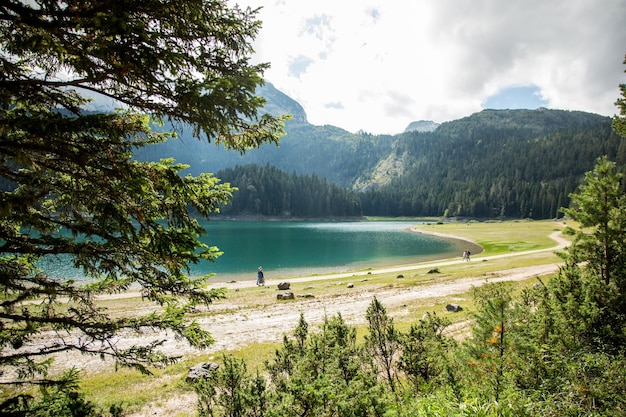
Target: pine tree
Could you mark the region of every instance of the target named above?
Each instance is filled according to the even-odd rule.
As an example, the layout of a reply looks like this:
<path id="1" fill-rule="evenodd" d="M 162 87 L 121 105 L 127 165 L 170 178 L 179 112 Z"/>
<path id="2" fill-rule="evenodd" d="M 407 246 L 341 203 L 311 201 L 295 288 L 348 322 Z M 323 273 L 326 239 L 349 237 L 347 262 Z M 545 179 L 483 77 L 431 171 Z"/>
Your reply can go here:
<path id="1" fill-rule="evenodd" d="M 620 116 L 616 116 L 613 120 L 612 127 L 620 136 L 626 138 L 626 83 L 622 83 L 619 87 L 621 92 L 621 97 L 614 104 L 619 108 L 620 112 Z M 624 64 L 626 64 L 626 55 L 625 57 Z"/>
<path id="2" fill-rule="evenodd" d="M 396 393 L 398 388 L 399 381 L 397 373 L 397 355 L 400 351 L 400 336 L 393 324 L 393 320 L 387 313 L 385 308 L 375 296 L 366 312 L 369 334 L 365 336 L 365 344 L 366 348 L 374 360 L 381 367 L 380 371 L 386 379 L 392 392 Z"/>
<path id="3" fill-rule="evenodd" d="M 594 170 L 588 173 L 577 191 L 571 195 L 572 206 L 563 210 L 566 215 L 580 224 L 574 243 L 568 251 L 566 258 L 568 266 L 562 271 L 563 279 L 557 282 L 566 286 L 564 291 L 558 293 L 561 298 L 568 297 L 580 306 L 575 309 L 586 318 L 580 323 L 587 323 L 585 334 L 597 343 L 609 343 L 614 349 L 619 347 L 626 339 L 622 324 L 626 314 L 626 197 L 622 191 L 623 176 L 616 171 L 616 164 L 600 157 Z M 582 283 L 575 293 L 567 289 L 573 286 L 566 283 L 575 278 Z M 572 298 L 571 294 L 579 294 Z"/>
<path id="4" fill-rule="evenodd" d="M 584 179 L 577 192 L 570 195 L 571 203 L 569 208 L 563 209 L 564 213 L 574 220 L 580 223 L 581 228 L 593 228 L 592 233 L 585 233 L 582 229 L 578 232 L 572 255 L 575 261 L 585 260 L 590 263 L 591 268 L 597 271 L 607 286 L 623 272 L 624 258 L 624 238 L 626 234 L 626 198 L 623 194 L 621 183 L 623 176 L 616 171 L 615 163 L 604 157 L 599 159 L 594 170 L 586 174 Z"/>
<path id="5" fill-rule="evenodd" d="M 466 344 L 470 356 L 469 367 L 471 371 L 470 377 L 474 377 L 476 381 L 483 384 L 488 397 L 496 403 L 500 400 L 504 392 L 510 387 L 509 374 L 512 364 L 511 358 L 514 350 L 512 334 L 516 319 L 515 307 L 509 286 L 502 284 L 488 284 L 482 287 L 476 288 L 474 297 L 477 305 L 477 310 L 474 316 L 476 322 L 473 328 L 473 336 Z"/>
<path id="6" fill-rule="evenodd" d="M 203 245 L 198 238 L 204 231 L 189 210 L 206 217 L 229 199 L 233 190 L 210 175 L 181 176 L 182 166 L 172 160 L 144 163 L 132 160 L 134 150 L 169 139 L 173 133 L 155 133 L 150 126 L 161 121 L 192 125 L 196 137 L 211 140 L 241 152 L 266 142 L 278 142 L 283 120 L 256 113 L 265 101 L 254 93 L 267 64 L 251 65 L 251 44 L 260 26 L 255 10 L 242 10 L 217 0 L 163 1 L 5 0 L 0 5 L 0 176 L 8 186 L 0 195 L 0 286 L 3 296 L 0 306 L 0 372 L 17 375 L 20 382 L 46 384 L 47 355 L 71 350 L 115 359 L 116 363 L 148 371 L 149 364 L 168 363 L 173 359 L 158 351 L 162 339 L 123 349 L 110 341 L 121 331 L 139 332 L 144 329 L 169 330 L 200 349 L 212 343 L 210 334 L 185 316 L 196 304 L 208 304 L 222 295 L 222 291 L 206 289 L 206 277 L 190 277 L 188 266 L 203 259 L 213 261 L 221 254 L 217 248 Z M 135 317 L 111 317 L 94 302 L 94 296 L 127 289 L 136 284 L 145 300 L 154 301 L 154 313 Z M 86 277 L 86 284 L 55 276 L 40 268 L 41 259 L 72 263 Z M 88 110 L 92 97 L 109 99 L 121 109 L 110 112 Z M 44 345 L 36 338 L 45 331 L 49 337 Z"/>

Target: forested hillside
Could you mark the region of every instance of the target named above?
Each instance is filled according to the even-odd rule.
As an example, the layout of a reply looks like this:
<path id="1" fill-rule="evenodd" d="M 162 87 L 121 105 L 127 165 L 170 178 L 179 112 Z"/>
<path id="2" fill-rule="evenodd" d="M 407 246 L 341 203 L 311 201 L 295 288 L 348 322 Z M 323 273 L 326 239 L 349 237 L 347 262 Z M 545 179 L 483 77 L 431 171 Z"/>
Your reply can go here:
<path id="1" fill-rule="evenodd" d="M 461 216 L 465 217 L 552 218 L 560 216 L 559 208 L 568 205 L 570 194 L 600 156 L 606 155 L 621 167 L 626 165 L 626 147 L 612 131 L 610 118 L 583 112 L 541 109 L 533 110 L 485 110 L 461 119 L 444 123 L 432 132 L 408 132 L 396 135 L 353 134 L 334 126 L 315 126 L 308 123 L 305 112 L 297 102 L 267 84 L 257 92 L 268 99 L 265 111 L 275 114 L 291 113 L 293 117 L 286 125 L 287 135 L 282 138 L 279 146 L 268 144 L 241 154 L 194 140 L 183 126 L 177 126 L 178 137 L 163 144 L 144 148 L 138 154 L 139 160 L 157 160 L 163 157 L 174 157 L 177 161 L 190 165 L 189 172 L 195 175 L 252 164 L 263 166 L 271 165 L 289 174 L 312 176 L 327 180 L 327 185 L 334 184 L 360 193 L 362 210 L 365 215 L 400 216 Z M 282 213 L 294 213 L 291 209 L 282 210 L 280 200 L 268 204 Z M 281 196 L 283 192 L 266 190 L 267 195 Z M 296 204 L 310 205 L 310 196 Z M 239 201 L 231 207 L 231 214 L 236 214 Z M 241 211 L 248 213 L 251 209 L 249 202 Z M 330 188 L 324 195 L 337 195 Z M 296 203 L 291 193 L 291 208 Z"/>
<path id="2" fill-rule="evenodd" d="M 510 217 L 551 218 L 559 216 L 559 208 L 568 205 L 569 195 L 576 188 L 585 172 L 592 168 L 597 157 L 604 155 L 623 164 L 626 160 L 626 144 L 611 129 L 611 119 L 591 114 L 540 109 L 535 111 L 523 110 L 487 110 L 460 120 L 443 124 L 433 133 L 409 133 L 399 136 L 394 145 L 393 157 L 403 170 L 382 187 L 373 186 L 363 194 L 363 209 L 366 214 L 393 215 L 438 215 L 484 217 Z"/>
<path id="3" fill-rule="evenodd" d="M 331 183 L 326 180 L 315 175 L 305 176 L 294 174 L 290 175 L 272 166 L 261 167 L 257 165 L 250 164 L 245 166 L 240 166 L 219 171 L 216 176 L 222 180 L 238 188 L 233 194 L 232 202 L 221 208 L 221 213 L 226 214 L 266 216 L 290 216 L 304 218 L 357 217 L 362 216 L 359 196 L 355 193 Z"/>

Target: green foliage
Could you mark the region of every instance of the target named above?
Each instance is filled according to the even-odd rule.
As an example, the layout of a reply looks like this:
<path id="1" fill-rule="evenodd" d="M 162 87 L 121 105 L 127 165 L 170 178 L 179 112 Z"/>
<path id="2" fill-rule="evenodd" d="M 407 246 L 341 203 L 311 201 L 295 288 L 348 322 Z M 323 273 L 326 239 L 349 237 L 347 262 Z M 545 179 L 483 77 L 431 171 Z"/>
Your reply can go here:
<path id="1" fill-rule="evenodd" d="M 545 380 L 543 385 L 535 390 L 527 390 L 529 401 L 525 402 L 528 415 L 553 417 L 562 416 L 626 416 L 626 408 L 624 358 L 623 354 L 616 356 L 598 352 L 593 353 L 572 350 L 561 356 L 549 356 L 548 367 L 552 369 L 553 374 Z"/>
<path id="2" fill-rule="evenodd" d="M 198 396 L 198 412 L 200 417 L 213 416 L 219 416 L 240 417 L 244 416 L 259 417 L 264 416 L 266 412 L 266 382 L 258 373 L 255 377 L 248 375 L 245 362 L 230 355 L 223 355 L 222 364 L 209 378 L 200 379 L 194 383 L 194 388 Z"/>
<path id="3" fill-rule="evenodd" d="M 73 369 L 63 375 L 60 379 L 60 383 L 53 384 L 50 386 L 44 384 L 40 386 L 40 393 L 39 398 L 35 399 L 29 395 L 22 395 L 11 398 L 0 404 L 0 410 L 2 410 L 2 415 L 10 416 L 47 417 L 101 417 L 104 415 L 99 412 L 93 404 L 85 400 L 84 395 L 79 392 L 75 383 L 76 377 L 76 373 Z M 112 407 L 111 411 L 111 415 L 116 416 L 121 411 L 116 407 Z"/>
<path id="4" fill-rule="evenodd" d="M 509 383 L 509 371 L 511 367 L 513 346 L 512 330 L 515 325 L 516 315 L 509 286 L 502 284 L 488 284 L 481 287 L 475 288 L 475 301 L 478 309 L 475 315 L 475 324 L 473 328 L 473 337 L 467 341 L 467 347 L 470 360 L 468 368 L 470 372 L 467 377 L 484 384 L 486 398 L 492 400 L 496 403 L 500 401 L 503 393 L 507 390 Z"/>
<path id="5" fill-rule="evenodd" d="M 626 380 L 623 375 L 625 330 L 624 289 L 624 252 L 623 219 L 626 202 L 619 191 L 621 175 L 616 174 L 614 164 L 601 157 L 594 171 L 587 174 L 577 193 L 572 195 L 573 207 L 564 211 L 580 223 L 583 229 L 576 231 L 576 239 L 565 255 L 566 264 L 554 279 L 532 292 L 524 292 L 523 315 L 526 319 L 525 334 L 521 335 L 525 346 L 526 363 L 520 363 L 517 372 L 517 382 L 529 398 L 528 409 L 535 415 L 625 415 L 624 388 Z M 537 400 L 542 401 L 539 411 Z"/>
<path id="6" fill-rule="evenodd" d="M 147 340 L 145 344 L 123 348 L 110 341 L 120 332 L 168 331 L 201 349 L 213 342 L 209 333 L 186 316 L 197 304 L 208 304 L 224 295 L 222 290 L 206 289 L 207 277 L 189 277 L 189 265 L 204 260 L 214 261 L 220 254 L 219 249 L 200 243 L 199 236 L 205 232 L 191 213 L 205 217 L 215 212 L 232 196 L 232 189 L 209 174 L 181 175 L 186 166 L 171 159 L 140 163 L 132 158 L 136 150 L 167 141 L 173 134 L 151 130 L 155 122 L 192 125 L 194 137 L 208 139 L 241 152 L 264 143 L 278 143 L 284 118 L 256 114 L 265 101 L 254 94 L 267 64 L 250 65 L 251 43 L 260 26 L 255 10 L 232 8 L 222 1 L 192 0 L 181 4 L 161 1 L 7 1 L 0 4 L 0 156 L 0 174 L 3 186 L 0 196 L 0 285 L 3 296 L 0 306 L 0 372 L 18 377 L 5 383 L 54 383 L 46 377 L 51 354 L 68 351 L 114 358 L 115 363 L 148 372 L 151 364 L 167 364 L 174 360 L 157 350 L 164 340 Z M 128 289 L 137 285 L 145 299 L 154 301 L 154 312 L 134 317 L 112 317 L 93 303 L 95 295 Z M 39 268 L 41 260 L 68 262 L 83 272 L 86 284 L 49 276 Z M 92 95 L 112 100 L 122 109 L 104 114 L 87 110 Z"/>
<path id="7" fill-rule="evenodd" d="M 82 395 L 76 391 L 66 392 L 54 389 L 48 390 L 44 390 L 42 394 L 42 399 L 38 401 L 33 401 L 29 398 L 23 397 L 14 398 L 15 403 L 9 404 L 1 404 L 0 406 L 4 411 L 4 415 L 38 417 L 76 417 L 101 416 L 101 414 L 95 410 L 95 407 L 84 399 Z"/>
<path id="8" fill-rule="evenodd" d="M 311 330 L 303 315 L 290 336 L 285 336 L 282 345 L 265 365 L 266 378 L 248 376 L 242 362 L 224 358 L 224 367 L 210 380 L 197 385 L 201 412 L 215 417 L 240 415 L 291 416 L 462 416 L 504 417 L 581 415 L 588 416 L 626 415 L 626 370 L 624 353 L 593 351 L 572 343 L 572 331 L 554 306 L 560 302 L 545 285 L 536 285 L 515 296 L 508 285 L 489 284 L 476 290 L 477 312 L 472 338 L 459 346 L 444 334 L 449 321 L 432 314 L 417 322 L 405 334 L 398 331 L 381 303 L 374 298 L 367 311 L 369 330 L 361 344 L 357 343 L 355 328 L 346 325 L 340 314 L 325 320 L 320 329 Z"/>
<path id="9" fill-rule="evenodd" d="M 75 113 L 85 101 L 76 87 L 98 93 L 155 116 L 191 124 L 195 135 L 203 133 L 230 148 L 244 149 L 256 146 L 266 141 L 275 141 L 276 124 L 273 118 L 261 118 L 258 124 L 250 125 L 243 117 L 256 120 L 258 108 L 264 104 L 264 100 L 254 95 L 256 86 L 263 82 L 260 74 L 267 68 L 267 64 L 250 65 L 251 43 L 257 34 L 261 23 L 255 19 L 256 11 L 231 8 L 220 0 L 187 2 L 185 7 L 157 1 L 110 2 L 86 4 L 77 1 L 61 2 L 37 1 L 29 3 L 12 0 L 4 3 L 0 11 L 2 18 L 2 49 L 8 53 L 3 56 L 2 68 L 7 77 L 3 87 L 3 106 L 15 103 L 31 103 L 38 108 L 59 105 Z"/>
<path id="10" fill-rule="evenodd" d="M 425 318 L 411 325 L 407 333 L 400 336 L 401 349 L 402 353 L 398 367 L 403 372 L 413 388 L 415 395 L 424 392 L 431 392 L 447 384 L 454 388 L 455 382 L 452 366 L 453 360 L 450 354 L 456 347 L 456 341 L 444 335 L 445 330 L 452 323 L 447 319 L 442 318 L 433 313 L 428 313 Z"/>
<path id="11" fill-rule="evenodd" d="M 309 218 L 362 217 L 359 195 L 351 192 L 314 175 L 310 176 L 289 175 L 271 166 L 261 167 L 254 165 L 246 165 L 220 171 L 216 175 L 224 182 L 231 184 L 237 188 L 230 203 L 226 206 L 221 208 L 221 212 L 228 215 L 238 215 L 289 216 Z"/>
<path id="12" fill-rule="evenodd" d="M 251 378 L 246 374 L 245 363 L 224 357 L 224 366 L 211 378 L 196 384 L 201 415 L 222 416 L 248 415 L 253 416 L 364 416 L 383 415 L 386 399 L 382 387 L 378 384 L 375 369 L 356 342 L 356 330 L 346 325 L 340 315 L 325 320 L 321 329 L 316 332 L 310 332 L 302 314 L 292 337 L 285 336 L 282 347 L 276 351 L 274 359 L 265 363 L 270 383 L 266 387 L 264 380 L 258 376 Z"/>
<path id="13" fill-rule="evenodd" d="M 335 184 L 361 193 L 361 204 L 366 215 L 399 216 L 457 216 L 526 218 L 543 219 L 560 217 L 559 208 L 569 204 L 569 194 L 574 191 L 585 172 L 592 169 L 594 162 L 599 156 L 606 155 L 622 164 L 626 162 L 626 143 L 612 130 L 610 118 L 588 113 L 544 109 L 530 110 L 485 110 L 465 118 L 445 123 L 433 132 L 412 132 L 390 136 L 386 135 L 352 134 L 332 126 L 315 126 L 308 124 L 300 106 L 284 97 L 270 85 L 258 91 L 278 105 L 269 106 L 294 113 L 294 119 L 286 123 L 286 136 L 282 138 L 280 148 L 265 146 L 242 155 L 212 151 L 213 157 L 208 156 L 207 144 L 192 143 L 185 129 L 181 129 L 180 138 L 149 149 L 161 149 L 158 153 L 141 156 L 147 160 L 157 160 L 161 157 L 176 155 L 176 159 L 193 165 L 191 172 L 216 171 L 251 164 L 262 166 L 270 165 L 286 172 L 301 175 L 314 175 Z"/>
<path id="14" fill-rule="evenodd" d="M 393 158 L 404 167 L 400 175 L 393 177 L 387 185 L 372 188 L 364 193 L 362 200 L 363 211 L 367 215 L 398 215 L 457 216 L 488 218 L 499 217 L 543 219 L 561 217 L 560 208 L 569 204 L 568 195 L 575 189 L 584 173 L 592 168 L 596 158 L 603 154 L 626 163 L 626 144 L 611 130 L 610 119 L 586 113 L 539 109 L 535 110 L 486 110 L 462 119 L 442 124 L 436 131 L 429 133 L 405 133 L 395 142 Z"/>
<path id="15" fill-rule="evenodd" d="M 366 312 L 369 334 L 365 336 L 365 346 L 367 351 L 371 356 L 379 367 L 379 371 L 384 375 L 391 391 L 395 393 L 399 382 L 397 372 L 396 374 L 398 356 L 397 355 L 400 349 L 400 336 L 393 324 L 393 319 L 389 317 L 383 305 L 374 297 Z"/>
<path id="16" fill-rule="evenodd" d="M 619 86 L 621 93 L 621 97 L 616 100 L 615 104 L 619 109 L 621 115 L 613 117 L 612 128 L 621 136 L 626 138 L 626 83 L 624 83 Z M 625 57 L 624 64 L 626 64 L 626 55 Z"/>
<path id="17" fill-rule="evenodd" d="M 251 164 L 263 167 L 269 164 L 283 171 L 300 175 L 315 175 L 341 187 L 351 188 L 360 176 L 373 169 L 382 157 L 390 152 L 393 141 L 392 136 L 377 136 L 353 134 L 334 126 L 316 126 L 308 124 L 302 107 L 274 88 L 269 82 L 257 89 L 257 93 L 269 100 L 263 110 L 277 116 L 282 113 L 293 114 L 293 119 L 285 122 L 285 136 L 281 138 L 280 147 L 272 146 L 262 146 L 248 151 L 243 155 L 223 150 L 202 142 L 194 141 L 189 127 L 182 125 L 177 130 L 178 136 L 154 147 L 141 149 L 136 155 L 137 159 L 144 161 L 152 161 L 171 156 L 190 165 L 189 172 L 196 175 L 202 172 L 213 172 Z M 161 129 L 168 131 L 174 128 L 166 123 Z"/>
<path id="18" fill-rule="evenodd" d="M 267 367 L 272 383 L 276 388 L 271 397 L 272 408 L 268 415 L 285 416 L 300 416 L 304 415 L 327 416 L 335 415 L 350 416 L 366 416 L 381 413 L 383 405 L 381 387 L 377 385 L 375 373 L 372 366 L 356 343 L 356 330 L 347 326 L 340 315 L 325 319 L 321 331 L 313 333 L 305 332 L 305 322 L 302 317 L 294 333 L 297 340 L 293 341 L 286 337 L 282 348 L 276 352 L 275 360 L 267 363 Z"/>
<path id="19" fill-rule="evenodd" d="M 569 248 L 566 260 L 568 265 L 556 286 L 555 295 L 561 299 L 568 299 L 561 305 L 577 317 L 576 324 L 581 327 L 577 333 L 585 337 L 588 343 L 609 343 L 611 349 L 616 349 L 626 341 L 626 335 L 622 325 L 626 313 L 626 198 L 621 190 L 622 186 L 623 176 L 616 172 L 615 163 L 609 161 L 605 158 L 601 158 L 593 171 L 587 174 L 577 193 L 572 194 L 572 206 L 563 212 L 581 224 L 581 228 L 592 228 L 591 232 L 586 232 L 582 229 L 578 231 L 573 246 Z"/>
<path id="20" fill-rule="evenodd" d="M 580 224 L 582 228 L 589 227 L 594 227 L 594 231 L 590 234 L 585 233 L 581 230 L 578 234 L 572 253 L 574 263 L 583 260 L 591 262 L 591 266 L 607 284 L 616 279 L 613 275 L 623 273 L 623 266 L 626 262 L 623 244 L 626 234 L 626 214 L 624 209 L 626 202 L 622 187 L 623 174 L 617 173 L 615 163 L 608 161 L 605 157 L 599 159 L 594 170 L 586 174 L 582 183 L 575 194 L 571 195 L 571 208 L 563 209 L 564 213 Z M 619 268 L 616 272 L 613 268 Z"/>

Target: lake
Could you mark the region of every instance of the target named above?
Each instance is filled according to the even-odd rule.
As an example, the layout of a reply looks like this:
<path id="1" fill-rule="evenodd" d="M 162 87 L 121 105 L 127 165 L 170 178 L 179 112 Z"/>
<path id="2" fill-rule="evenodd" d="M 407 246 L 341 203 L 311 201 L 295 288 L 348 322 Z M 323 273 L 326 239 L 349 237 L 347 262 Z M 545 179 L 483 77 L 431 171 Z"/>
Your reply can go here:
<path id="1" fill-rule="evenodd" d="M 258 266 L 262 266 L 268 279 L 284 276 L 303 276 L 315 273 L 341 272 L 363 268 L 395 264 L 410 263 L 459 256 L 467 244 L 460 241 L 430 236 L 410 231 L 415 222 L 290 222 L 246 221 L 211 221 L 204 225 L 208 232 L 207 244 L 218 246 L 224 253 L 214 264 L 207 262 L 193 267 L 192 274 L 212 272 L 219 274 L 216 278 L 255 279 Z"/>
<path id="2" fill-rule="evenodd" d="M 202 240 L 210 246 L 216 246 L 225 253 L 214 263 L 206 261 L 191 266 L 191 274 L 195 276 L 210 273 L 218 274 L 211 280 L 222 281 L 236 279 L 256 279 L 257 266 L 263 266 L 267 279 L 310 275 L 314 273 L 344 272 L 352 270 L 396 264 L 412 263 L 459 256 L 467 246 L 465 242 L 426 235 L 410 231 L 415 222 L 390 221 L 370 222 L 292 222 L 270 221 L 205 221 L 201 224 L 208 232 Z M 62 262 L 57 258 L 41 265 L 52 277 L 80 279 L 81 275 L 69 262 Z"/>

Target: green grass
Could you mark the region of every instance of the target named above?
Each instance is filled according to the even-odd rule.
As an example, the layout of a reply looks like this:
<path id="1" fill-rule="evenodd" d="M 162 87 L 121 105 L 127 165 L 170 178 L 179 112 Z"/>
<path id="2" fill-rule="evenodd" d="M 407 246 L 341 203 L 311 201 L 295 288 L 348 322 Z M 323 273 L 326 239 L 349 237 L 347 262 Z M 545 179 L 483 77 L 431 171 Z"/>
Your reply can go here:
<path id="1" fill-rule="evenodd" d="M 203 354 L 191 355 L 172 365 L 162 368 L 153 369 L 151 375 L 146 375 L 132 369 L 105 370 L 93 375 L 82 375 L 80 386 L 87 398 L 102 410 L 107 410 L 114 405 L 122 407 L 125 413 L 137 412 L 148 404 L 158 404 L 164 402 L 169 398 L 193 394 L 193 386 L 184 380 L 189 369 L 201 362 L 212 362 L 221 363 L 223 355 L 232 355 L 237 358 L 245 359 L 248 371 L 253 375 L 257 370 L 261 372 L 265 361 L 272 359 L 275 351 L 281 345 L 267 343 L 244 346 L 234 351 L 225 351 L 218 354 Z M 194 410 L 180 412 L 179 416 L 195 415 Z"/>
<path id="2" fill-rule="evenodd" d="M 157 369 L 153 370 L 153 375 L 145 375 L 133 370 L 123 369 L 116 371 L 104 371 L 81 379 L 81 387 L 89 400 L 93 401 L 98 406 L 106 410 L 112 405 L 119 405 L 127 412 L 139 411 L 145 404 L 173 394 L 178 394 L 185 389 L 180 380 L 179 376 L 171 377 L 174 370 L 184 371 L 177 364 L 166 369 Z"/>
<path id="3" fill-rule="evenodd" d="M 553 231 L 566 229 L 565 222 L 520 220 L 501 222 L 496 221 L 484 222 L 449 223 L 431 223 L 415 226 L 416 229 L 424 232 L 448 234 L 469 240 L 483 247 L 484 251 L 480 256 L 486 256 L 548 248 L 556 245 L 549 236 Z"/>

